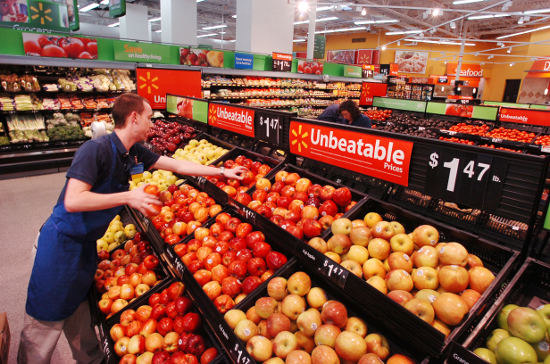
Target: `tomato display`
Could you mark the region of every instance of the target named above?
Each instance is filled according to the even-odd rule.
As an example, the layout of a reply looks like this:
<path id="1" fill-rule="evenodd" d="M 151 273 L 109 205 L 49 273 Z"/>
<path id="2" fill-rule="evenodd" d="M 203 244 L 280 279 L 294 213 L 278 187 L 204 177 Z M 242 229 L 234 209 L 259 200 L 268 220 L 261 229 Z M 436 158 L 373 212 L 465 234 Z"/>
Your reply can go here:
<path id="1" fill-rule="evenodd" d="M 460 139 L 455 137 L 448 138 L 446 137 L 441 137 L 438 139 L 442 140 L 457 143 L 472 145 L 476 144 L 472 141 L 464 139 Z"/>
<path id="2" fill-rule="evenodd" d="M 484 135 L 488 132 L 490 128 L 489 126 L 485 124 L 481 125 L 475 125 L 464 123 L 460 123 L 455 125 L 454 125 L 448 130 L 460 133 L 462 133 L 476 135 Z"/>
<path id="3" fill-rule="evenodd" d="M 540 135 L 542 136 L 537 137 L 533 144 L 535 144 L 543 146 L 550 146 L 550 135 Z"/>
<path id="4" fill-rule="evenodd" d="M 384 121 L 389 118 L 392 114 L 392 110 L 388 109 L 384 110 L 378 109 L 370 109 L 363 113 L 372 120 L 377 121 Z"/>
<path id="5" fill-rule="evenodd" d="M 496 138 L 514 141 L 526 143 L 530 143 L 533 139 L 535 137 L 535 133 L 531 132 L 524 131 L 516 129 L 510 129 L 502 127 L 498 127 L 500 128 L 494 129 L 486 134 L 487 137 Z"/>
<path id="6" fill-rule="evenodd" d="M 494 145 L 490 144 L 482 144 L 484 145 L 480 145 L 480 147 L 492 148 L 493 149 L 501 150 L 513 152 L 521 153 L 521 151 L 509 148 L 502 147 L 498 147 Z"/>

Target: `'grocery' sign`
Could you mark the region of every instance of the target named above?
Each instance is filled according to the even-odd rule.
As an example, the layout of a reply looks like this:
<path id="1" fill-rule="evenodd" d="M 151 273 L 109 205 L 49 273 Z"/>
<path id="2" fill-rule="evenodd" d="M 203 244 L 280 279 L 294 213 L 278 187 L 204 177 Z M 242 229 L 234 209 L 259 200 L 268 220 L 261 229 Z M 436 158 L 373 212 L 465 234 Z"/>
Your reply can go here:
<path id="1" fill-rule="evenodd" d="M 406 141 L 378 136 L 365 133 L 322 126 L 293 120 L 290 125 L 290 133 L 289 137 L 290 147 L 290 152 L 299 155 L 360 173 L 404 186 L 408 186 L 408 175 L 413 143 Z"/>
<path id="2" fill-rule="evenodd" d="M 230 106 L 210 103 L 209 107 L 208 118 L 208 124 L 216 127 L 251 137 L 254 137 L 254 110 Z"/>

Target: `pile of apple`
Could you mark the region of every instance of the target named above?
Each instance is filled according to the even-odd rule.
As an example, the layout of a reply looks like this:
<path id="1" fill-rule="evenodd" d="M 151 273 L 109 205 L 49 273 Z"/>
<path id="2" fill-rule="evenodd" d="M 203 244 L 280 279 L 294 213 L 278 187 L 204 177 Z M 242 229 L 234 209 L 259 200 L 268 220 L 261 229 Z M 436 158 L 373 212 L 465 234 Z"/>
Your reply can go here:
<path id="1" fill-rule="evenodd" d="M 248 170 L 245 174 L 242 180 L 232 179 L 228 179 L 224 177 L 207 177 L 210 182 L 211 182 L 228 194 L 231 198 L 236 198 L 236 197 L 248 199 L 248 202 L 242 204 L 246 206 L 251 200 L 250 196 L 245 192 L 253 186 L 259 178 L 263 177 L 271 171 L 271 167 L 258 161 L 255 161 L 243 155 L 238 155 L 235 160 L 229 159 L 223 162 L 223 166 L 227 169 L 234 168 L 238 166 L 245 166 Z"/>
<path id="2" fill-rule="evenodd" d="M 239 338 L 246 343 L 246 349 L 255 360 L 267 364 L 333 364 L 343 362 L 363 364 L 380 363 L 387 359 L 387 364 L 414 363 L 412 359 L 400 354 L 396 354 L 390 357 L 390 348 L 386 337 L 376 333 L 368 333 L 367 325 L 360 317 L 349 317 L 345 305 L 335 300 L 328 300 L 325 291 L 319 287 L 313 287 L 310 277 L 305 272 L 296 272 L 287 279 L 278 276 L 270 280 L 267 288 L 268 296 L 259 298 L 247 312 L 235 309 L 228 311 L 223 317 Z"/>
<path id="3" fill-rule="evenodd" d="M 160 234 L 161 238 L 169 245 L 173 245 L 179 242 L 186 236 L 192 234 L 195 229 L 199 227 L 211 217 L 216 216 L 222 209 L 221 205 L 217 204 L 207 193 L 201 192 L 188 184 L 183 184 L 179 186 L 171 185 L 164 191 L 160 191 L 154 186 L 150 185 L 145 188 L 145 192 L 158 196 L 163 203 L 163 206 L 151 205 L 154 209 L 157 209 L 157 214 L 149 217 L 153 225 Z"/>
<path id="4" fill-rule="evenodd" d="M 179 148 L 174 152 L 173 158 L 179 160 L 187 160 L 204 165 L 208 165 L 228 152 L 228 150 L 220 146 L 211 143 L 205 139 L 198 141 L 192 138 L 184 148 Z"/>
<path id="5" fill-rule="evenodd" d="M 198 133 L 193 127 L 184 125 L 177 122 L 166 122 L 158 119 L 148 131 L 147 142 L 153 147 L 153 151 L 160 154 L 164 154 L 168 152 L 173 153 L 175 152 L 179 144 L 185 141 L 189 141 L 190 139 L 195 138 Z"/>
<path id="6" fill-rule="evenodd" d="M 515 304 L 507 304 L 500 312 L 497 317 L 497 320 L 499 328 L 494 329 L 486 341 L 486 347 L 475 348 L 474 353 L 486 361 L 493 364 L 522 363 L 537 363 L 543 362 L 546 364 L 550 364 L 550 304 L 542 305 L 535 310 L 528 307 L 521 307 Z"/>
<path id="7" fill-rule="evenodd" d="M 323 231 L 329 228 L 334 220 L 341 216 L 355 205 L 356 201 L 352 201 L 351 191 L 346 187 L 337 188 L 327 185 L 313 184 L 309 178 L 303 178 L 297 173 L 282 170 L 276 173 L 274 184 L 268 178 L 260 178 L 256 181 L 255 190 L 250 197 L 245 197 L 238 194 L 235 199 L 264 216 L 299 239 L 309 238 L 321 235 Z"/>
<path id="8" fill-rule="evenodd" d="M 120 363 L 152 363 L 156 364 L 163 363 L 186 364 L 197 363 L 206 364 L 212 362 L 218 354 L 217 349 L 213 347 L 208 348 L 203 337 L 199 333 L 201 326 L 201 320 L 200 315 L 190 310 L 193 304 L 190 299 L 183 296 L 184 286 L 182 282 L 174 282 L 160 293 L 154 293 L 149 298 L 148 305 L 143 305 L 135 310 L 127 309 L 120 315 L 120 322 L 112 326 L 110 330 L 110 336 L 115 343 L 114 348 L 117 355 L 121 358 Z"/>
<path id="9" fill-rule="evenodd" d="M 136 227 L 132 224 L 128 224 L 124 225 L 120 219 L 120 215 L 116 215 L 113 219 L 109 224 L 108 228 L 105 233 L 101 238 L 96 241 L 97 252 L 99 253 L 102 251 L 108 252 L 113 250 L 121 244 L 128 239 L 132 239 L 136 233 Z"/>
<path id="10" fill-rule="evenodd" d="M 133 179 L 129 182 L 129 189 L 131 190 L 137 187 L 144 185 L 153 185 L 157 186 L 160 191 L 164 191 L 171 185 L 175 184 L 179 182 L 178 178 L 170 171 L 162 170 L 161 169 L 152 172 L 148 171 L 144 171 L 141 177 Z"/>
<path id="11" fill-rule="evenodd" d="M 446 335 L 450 332 L 449 326 L 457 326 L 491 283 L 495 277 L 491 271 L 483 266 L 481 259 L 468 251 L 462 244 L 455 242 L 439 242 L 439 231 L 431 225 L 420 225 L 408 234 L 403 225 L 396 221 L 384 221 L 378 212 L 369 212 L 361 219 L 351 221 L 345 218 L 338 219 L 333 222 L 331 228 L 333 235 L 326 241 L 318 237 L 309 240 L 308 244 L 329 257 L 357 276 L 364 279 L 371 285 Z"/>
<path id="12" fill-rule="evenodd" d="M 110 316 L 119 311 L 127 305 L 134 299 L 144 294 L 158 282 L 157 276 L 155 270 L 159 263 L 158 258 L 153 254 L 149 242 L 141 240 L 140 232 L 135 234 L 134 240 L 130 240 L 125 243 L 124 247 L 113 252 L 110 260 L 109 255 L 106 251 L 102 251 L 99 255 L 101 260 L 98 265 L 94 278 L 95 282 L 95 287 L 102 296 L 98 304 L 99 309 L 106 315 Z"/>
<path id="13" fill-rule="evenodd" d="M 270 244 L 265 241 L 265 235 L 260 231 L 255 231 L 252 225 L 230 215 L 225 212 L 216 215 L 216 221 L 209 228 L 199 227 L 194 232 L 194 238 L 185 243 L 181 243 L 174 246 L 175 251 L 201 286 L 208 297 L 212 300 L 219 311 L 223 313 L 232 308 L 287 262 L 287 258 L 282 253 L 272 250 Z"/>

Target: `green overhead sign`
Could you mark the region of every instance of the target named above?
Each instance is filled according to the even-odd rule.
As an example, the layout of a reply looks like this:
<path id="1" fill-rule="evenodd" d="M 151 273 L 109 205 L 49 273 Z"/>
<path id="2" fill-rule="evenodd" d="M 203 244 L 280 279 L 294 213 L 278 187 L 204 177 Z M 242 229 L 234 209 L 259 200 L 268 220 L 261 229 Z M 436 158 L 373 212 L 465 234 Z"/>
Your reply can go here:
<path id="1" fill-rule="evenodd" d="M 114 17 L 120 17 L 125 15 L 126 13 L 126 0 L 109 0 L 109 16 Z"/>
<path id="2" fill-rule="evenodd" d="M 550 110 L 550 105 L 537 105 L 531 104 L 530 107 L 531 109 L 546 110 Z"/>
<path id="3" fill-rule="evenodd" d="M 136 42 L 116 41 L 113 41 L 114 55 L 114 59 L 119 61 L 143 62 L 150 63 L 169 63 L 170 55 L 170 46 L 158 44 Z"/>
<path id="4" fill-rule="evenodd" d="M 427 104 L 426 113 L 435 114 L 445 115 L 446 113 L 446 104 L 444 103 L 428 102 Z"/>
<path id="5" fill-rule="evenodd" d="M 353 66 L 347 65 L 344 68 L 344 77 L 357 78 L 362 78 L 362 68 L 357 66 Z"/>
<path id="6" fill-rule="evenodd" d="M 326 39 L 326 37 L 322 35 L 315 35 L 314 40 L 314 51 L 313 58 L 316 59 L 323 59 L 325 55 Z"/>
<path id="7" fill-rule="evenodd" d="M 472 118 L 480 119 L 485 120 L 494 121 L 497 119 L 498 111 L 498 107 L 497 107 L 496 107 L 474 106 L 473 109 Z"/>
<path id="8" fill-rule="evenodd" d="M 377 107 L 381 107 L 407 111 L 420 112 L 425 112 L 426 108 L 426 102 L 422 101 L 407 100 L 387 98 L 383 97 L 373 97 L 373 106 Z"/>
<path id="9" fill-rule="evenodd" d="M 79 18 L 78 13 L 77 0 L 56 1 L 52 0 L 0 0 L 0 25 L 20 30 L 28 31 L 47 32 L 51 30 L 66 31 L 75 30 L 79 30 Z"/>

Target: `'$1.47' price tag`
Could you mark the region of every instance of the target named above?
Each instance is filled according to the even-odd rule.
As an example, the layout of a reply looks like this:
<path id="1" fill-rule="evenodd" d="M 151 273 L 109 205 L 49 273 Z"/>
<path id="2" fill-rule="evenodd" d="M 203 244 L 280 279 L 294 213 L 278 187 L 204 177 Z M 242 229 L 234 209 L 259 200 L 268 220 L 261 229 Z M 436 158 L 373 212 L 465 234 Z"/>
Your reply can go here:
<path id="1" fill-rule="evenodd" d="M 329 279 L 340 287 L 345 289 L 345 286 L 349 272 L 349 271 L 338 264 L 332 260 L 330 258 L 326 257 L 322 264 L 318 269 Z"/>
<path id="2" fill-rule="evenodd" d="M 280 116 L 272 113 L 268 114 L 267 113 L 257 112 L 256 115 L 257 124 L 256 133 L 256 138 L 268 141 L 274 145 L 280 145 L 280 137 L 282 128 L 282 124 Z"/>
<path id="3" fill-rule="evenodd" d="M 239 343 L 235 343 L 235 345 L 232 351 L 233 351 L 233 356 L 235 360 L 235 363 L 240 364 L 250 364 L 252 360 L 248 357 L 247 352 Z"/>

